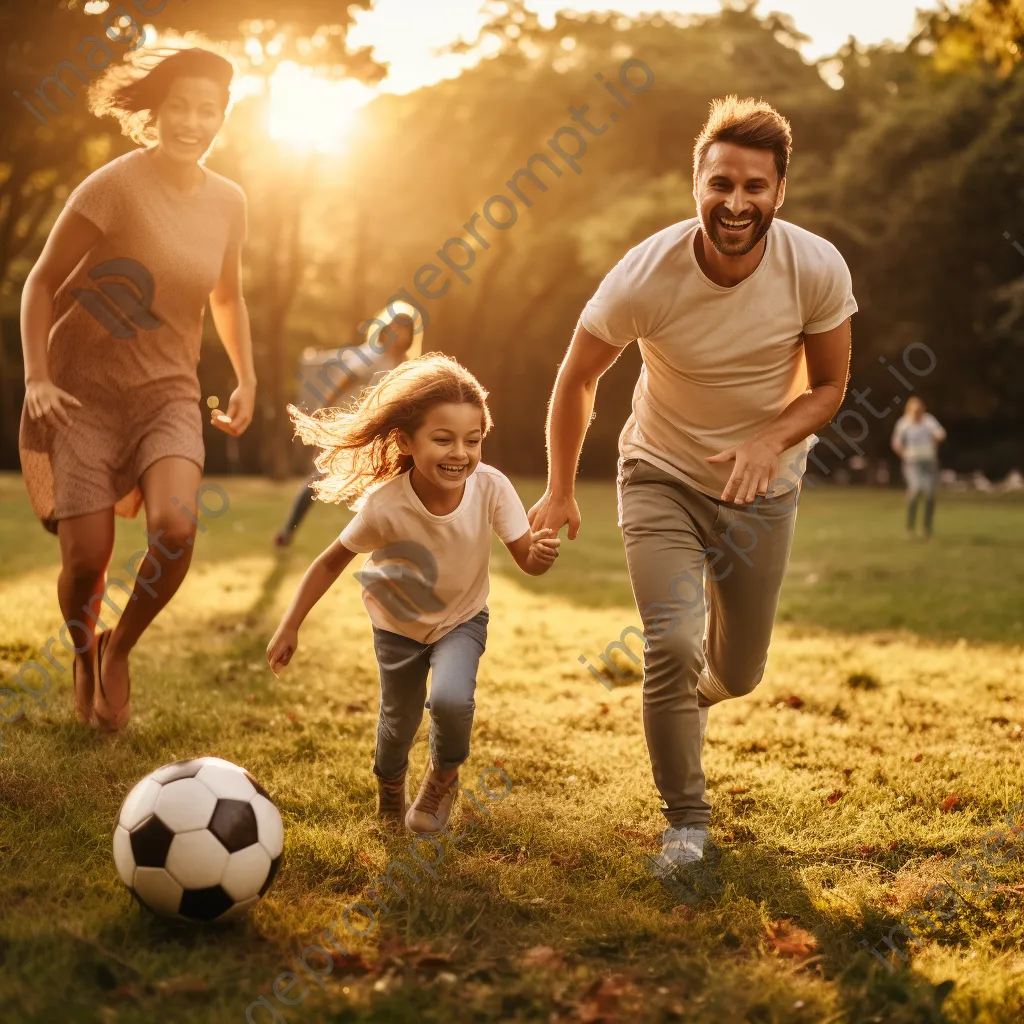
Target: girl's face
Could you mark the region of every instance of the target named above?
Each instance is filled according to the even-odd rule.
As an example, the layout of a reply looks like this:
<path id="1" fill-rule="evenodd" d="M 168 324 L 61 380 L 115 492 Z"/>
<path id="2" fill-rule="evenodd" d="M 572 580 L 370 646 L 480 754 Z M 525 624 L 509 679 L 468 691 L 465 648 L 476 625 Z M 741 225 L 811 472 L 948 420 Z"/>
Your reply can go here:
<path id="1" fill-rule="evenodd" d="M 195 163 L 202 159 L 210 148 L 225 119 L 222 90 L 216 83 L 209 79 L 181 77 L 173 82 L 166 98 L 159 108 L 156 123 L 160 146 L 168 157 L 177 161 Z"/>
<path id="2" fill-rule="evenodd" d="M 402 453 L 412 455 L 417 471 L 431 483 L 446 490 L 459 489 L 476 468 L 481 459 L 483 414 L 479 408 L 469 403 L 444 403 L 430 409 L 421 425 L 410 438 L 402 431 L 397 442 Z"/>

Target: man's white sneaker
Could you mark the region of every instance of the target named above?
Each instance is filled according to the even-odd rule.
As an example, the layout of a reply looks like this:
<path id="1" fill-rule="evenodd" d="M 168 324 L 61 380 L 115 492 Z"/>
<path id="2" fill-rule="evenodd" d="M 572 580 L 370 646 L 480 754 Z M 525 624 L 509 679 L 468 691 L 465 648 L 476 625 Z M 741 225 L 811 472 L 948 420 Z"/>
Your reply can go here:
<path id="1" fill-rule="evenodd" d="M 661 877 L 670 877 L 677 868 L 687 864 L 698 862 L 703 859 L 704 847 L 707 833 L 704 827 L 684 827 L 676 829 L 669 826 L 662 835 L 662 853 L 657 857 L 651 858 L 652 870 Z"/>

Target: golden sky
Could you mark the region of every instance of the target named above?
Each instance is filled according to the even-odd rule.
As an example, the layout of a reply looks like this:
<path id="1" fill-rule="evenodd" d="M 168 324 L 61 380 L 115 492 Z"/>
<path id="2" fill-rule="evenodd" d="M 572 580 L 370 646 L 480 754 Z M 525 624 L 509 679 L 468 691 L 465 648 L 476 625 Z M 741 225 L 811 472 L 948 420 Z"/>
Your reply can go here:
<path id="1" fill-rule="evenodd" d="M 383 88 L 401 93 L 455 74 L 466 64 L 466 58 L 454 56 L 438 57 L 431 50 L 462 37 L 471 40 L 484 19 L 480 12 L 481 0 L 377 0 L 372 11 L 358 13 L 348 41 L 354 46 L 374 45 L 377 58 L 392 63 L 391 75 Z M 905 41 L 914 25 L 915 7 L 935 6 L 930 0 L 761 0 L 760 11 L 778 10 L 794 15 L 798 28 L 813 38 L 803 51 L 809 59 L 834 52 L 851 33 L 864 42 L 877 42 L 887 38 Z M 618 0 L 613 9 L 628 15 L 658 9 L 692 13 L 713 13 L 720 9 L 719 0 Z M 561 9 L 588 10 L 608 9 L 606 5 L 554 0 L 531 0 L 529 6 L 538 12 L 546 23 L 553 23 L 554 12 Z"/>

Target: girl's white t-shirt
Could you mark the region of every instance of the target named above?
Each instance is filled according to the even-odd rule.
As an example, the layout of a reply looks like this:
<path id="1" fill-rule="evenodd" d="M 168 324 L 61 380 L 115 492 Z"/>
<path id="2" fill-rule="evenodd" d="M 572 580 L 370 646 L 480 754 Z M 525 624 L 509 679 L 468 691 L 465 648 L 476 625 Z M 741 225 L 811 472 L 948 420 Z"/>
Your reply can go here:
<path id="1" fill-rule="evenodd" d="M 424 643 L 433 643 L 455 627 L 483 610 L 489 593 L 489 563 L 492 529 L 506 545 L 515 541 L 531 530 L 525 508 L 508 478 L 495 468 L 481 462 L 467 480 L 460 506 L 445 516 L 431 514 L 416 495 L 408 471 L 371 491 L 364 504 L 340 534 L 340 544 L 357 553 L 372 553 L 356 576 L 362 585 L 363 602 L 374 625 Z"/>

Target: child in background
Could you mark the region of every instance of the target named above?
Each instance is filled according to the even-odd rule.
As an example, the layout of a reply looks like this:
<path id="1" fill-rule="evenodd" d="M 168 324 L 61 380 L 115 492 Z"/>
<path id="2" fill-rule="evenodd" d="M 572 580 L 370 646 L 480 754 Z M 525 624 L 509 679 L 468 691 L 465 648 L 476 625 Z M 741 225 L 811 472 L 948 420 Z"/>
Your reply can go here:
<path id="1" fill-rule="evenodd" d="M 560 542 L 550 529 L 532 534 L 523 504 L 506 476 L 481 461 L 482 442 L 492 424 L 485 391 L 471 373 L 451 358 L 434 352 L 408 361 L 387 373 L 351 410 L 323 409 L 308 415 L 288 406 L 299 437 L 323 449 L 314 462 L 324 476 L 313 484 L 320 499 L 350 505 L 357 513 L 338 537 L 310 566 L 268 647 L 268 661 L 275 674 L 292 659 L 298 646 L 298 626 L 358 553 L 369 553 L 361 574 L 364 604 L 371 619 L 381 682 L 381 698 L 374 772 L 378 780 L 378 815 L 404 822 L 417 835 L 443 831 L 454 803 L 459 766 L 468 758 L 478 662 L 485 649 L 488 619 L 490 533 L 493 528 L 524 573 L 542 575 L 554 564 Z M 409 806 L 406 778 L 408 754 L 423 716 L 428 670 L 430 674 L 430 763 L 414 802 Z"/>

